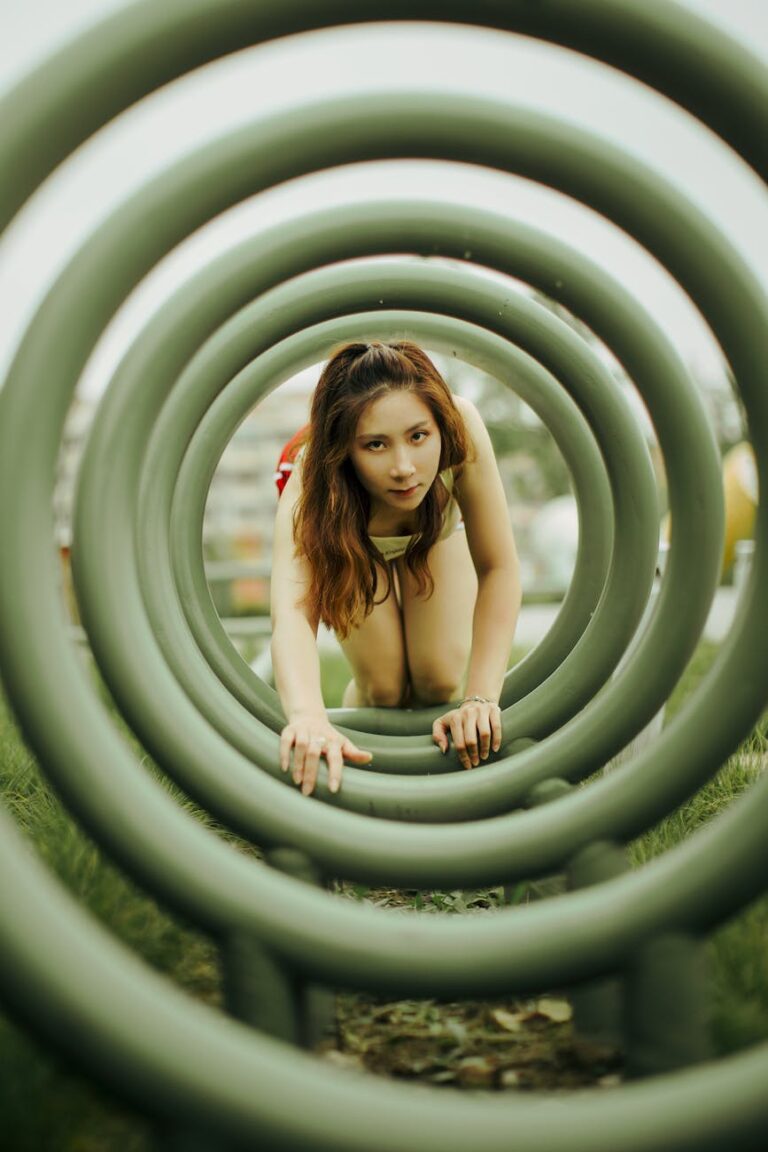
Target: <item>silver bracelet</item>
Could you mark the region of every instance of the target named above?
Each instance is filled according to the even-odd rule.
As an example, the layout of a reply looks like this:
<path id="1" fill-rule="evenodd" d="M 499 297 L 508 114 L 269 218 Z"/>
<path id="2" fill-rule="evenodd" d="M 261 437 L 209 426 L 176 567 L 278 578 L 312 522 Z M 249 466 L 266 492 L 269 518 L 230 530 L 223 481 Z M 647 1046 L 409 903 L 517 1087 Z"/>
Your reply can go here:
<path id="1" fill-rule="evenodd" d="M 478 695 L 472 695 L 463 699 L 458 706 L 460 708 L 467 703 L 473 702 L 493 705 L 497 706 L 497 702 L 493 700 L 482 697 Z"/>

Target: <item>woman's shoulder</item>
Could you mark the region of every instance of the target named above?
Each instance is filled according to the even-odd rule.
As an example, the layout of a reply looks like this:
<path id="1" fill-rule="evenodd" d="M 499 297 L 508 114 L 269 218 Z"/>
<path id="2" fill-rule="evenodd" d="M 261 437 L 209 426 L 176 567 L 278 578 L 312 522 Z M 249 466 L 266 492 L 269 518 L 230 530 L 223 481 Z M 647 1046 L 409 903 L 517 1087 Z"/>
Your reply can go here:
<path id="1" fill-rule="evenodd" d="M 484 422 L 477 406 L 468 397 L 454 393 L 453 399 L 456 407 L 461 415 L 468 430 L 471 434 L 479 428 L 485 428 Z"/>
<path id="2" fill-rule="evenodd" d="M 468 398 L 461 396 L 454 396 L 456 405 L 462 416 L 468 436 L 471 450 L 466 463 L 470 465 L 485 461 L 493 456 L 493 450 L 489 433 L 478 407 Z"/>
<path id="3" fill-rule="evenodd" d="M 478 408 L 472 401 L 465 397 L 455 397 L 460 412 L 464 421 L 468 443 L 468 451 L 467 456 L 456 475 L 452 493 L 467 516 L 469 506 L 468 501 L 472 499 L 474 493 L 478 500 L 483 500 L 489 485 L 501 484 L 494 448 L 489 432 Z"/>
<path id="4" fill-rule="evenodd" d="M 494 456 L 490 438 L 487 428 L 479 410 L 473 401 L 464 396 L 454 396 L 455 403 L 463 421 L 467 438 L 468 448 L 467 456 L 457 472 L 456 480 L 463 478 L 470 472 L 482 470 Z"/>

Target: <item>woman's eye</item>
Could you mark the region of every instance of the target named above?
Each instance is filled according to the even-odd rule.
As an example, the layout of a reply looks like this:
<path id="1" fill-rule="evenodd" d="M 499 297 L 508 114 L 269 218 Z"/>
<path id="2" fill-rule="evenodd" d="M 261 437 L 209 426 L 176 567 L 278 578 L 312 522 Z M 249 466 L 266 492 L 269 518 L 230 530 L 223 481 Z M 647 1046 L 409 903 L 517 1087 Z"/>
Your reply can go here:
<path id="1" fill-rule="evenodd" d="M 377 450 L 382 447 L 382 441 L 377 440 L 369 442 L 365 445 L 366 449 L 371 450 Z"/>
<path id="2" fill-rule="evenodd" d="M 426 430 L 421 430 L 414 433 L 412 438 L 416 443 L 420 442 L 429 435 Z"/>

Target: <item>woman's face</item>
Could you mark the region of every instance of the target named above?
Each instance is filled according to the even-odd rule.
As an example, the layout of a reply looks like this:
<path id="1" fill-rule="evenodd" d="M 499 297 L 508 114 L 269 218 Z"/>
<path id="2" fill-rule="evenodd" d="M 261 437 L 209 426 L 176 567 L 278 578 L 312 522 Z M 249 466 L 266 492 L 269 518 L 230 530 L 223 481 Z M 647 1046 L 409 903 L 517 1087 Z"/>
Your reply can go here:
<path id="1" fill-rule="evenodd" d="M 350 459 L 360 483 L 370 496 L 372 513 L 388 507 L 411 511 L 419 506 L 437 476 L 441 450 L 441 434 L 430 409 L 412 390 L 398 389 L 386 393 L 369 403 L 360 416 L 350 450 Z"/>

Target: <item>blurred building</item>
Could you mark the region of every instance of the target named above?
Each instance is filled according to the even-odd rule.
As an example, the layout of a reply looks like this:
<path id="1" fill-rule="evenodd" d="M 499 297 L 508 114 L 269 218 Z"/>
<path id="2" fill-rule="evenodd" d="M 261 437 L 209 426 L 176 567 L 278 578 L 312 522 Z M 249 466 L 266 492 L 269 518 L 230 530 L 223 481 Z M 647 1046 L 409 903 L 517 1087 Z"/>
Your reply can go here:
<path id="1" fill-rule="evenodd" d="M 273 480 L 276 463 L 284 442 L 307 421 L 310 388 L 283 387 L 263 401 L 243 421 L 226 447 L 216 470 L 207 499 L 204 524 L 204 545 L 212 557 L 221 558 L 245 553 L 257 556 L 269 553 L 276 502 L 276 491 Z M 54 500 L 56 538 L 61 547 L 68 548 L 70 544 L 78 468 L 97 405 L 93 399 L 77 397 L 72 405 L 66 421 L 59 458 Z"/>

